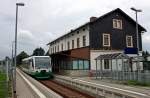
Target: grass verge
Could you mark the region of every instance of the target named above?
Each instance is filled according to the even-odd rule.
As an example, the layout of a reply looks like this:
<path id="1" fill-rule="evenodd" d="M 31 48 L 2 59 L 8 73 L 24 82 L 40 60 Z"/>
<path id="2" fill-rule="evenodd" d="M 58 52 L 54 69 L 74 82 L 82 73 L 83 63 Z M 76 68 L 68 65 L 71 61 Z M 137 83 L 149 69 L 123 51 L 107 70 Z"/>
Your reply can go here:
<path id="1" fill-rule="evenodd" d="M 7 96 L 6 91 L 7 87 L 6 84 L 7 86 L 6 81 L 6 74 L 0 73 L 0 98 L 6 98 L 6 94 Z"/>
<path id="2" fill-rule="evenodd" d="M 141 86 L 145 86 L 150 87 L 150 83 L 141 82 L 134 80 L 128 80 L 127 82 L 127 86 L 128 85 Z"/>
<path id="3" fill-rule="evenodd" d="M 0 73 L 0 81 L 6 81 L 6 74 Z"/>

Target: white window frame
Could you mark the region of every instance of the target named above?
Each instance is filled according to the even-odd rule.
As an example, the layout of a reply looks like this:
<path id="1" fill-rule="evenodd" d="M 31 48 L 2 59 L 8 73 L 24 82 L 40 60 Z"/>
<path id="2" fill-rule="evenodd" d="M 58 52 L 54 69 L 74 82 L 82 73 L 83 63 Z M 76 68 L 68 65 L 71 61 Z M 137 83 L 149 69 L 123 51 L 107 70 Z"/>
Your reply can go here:
<path id="1" fill-rule="evenodd" d="M 127 35 L 126 38 L 126 46 L 129 47 L 133 47 L 133 40 L 132 36 Z M 129 36 L 131 39 L 131 46 L 128 45 L 128 40 Z"/>
<path id="2" fill-rule="evenodd" d="M 120 29 L 122 29 L 122 20 L 120 19 L 113 19 L 113 28 Z M 120 21 L 121 24 L 119 24 Z M 116 24 L 118 25 L 115 25 Z"/>
<path id="3" fill-rule="evenodd" d="M 110 34 L 103 34 L 103 46 L 110 46 Z M 106 45 L 104 41 L 105 41 L 104 38 L 104 36 L 108 36 L 108 45 Z"/>

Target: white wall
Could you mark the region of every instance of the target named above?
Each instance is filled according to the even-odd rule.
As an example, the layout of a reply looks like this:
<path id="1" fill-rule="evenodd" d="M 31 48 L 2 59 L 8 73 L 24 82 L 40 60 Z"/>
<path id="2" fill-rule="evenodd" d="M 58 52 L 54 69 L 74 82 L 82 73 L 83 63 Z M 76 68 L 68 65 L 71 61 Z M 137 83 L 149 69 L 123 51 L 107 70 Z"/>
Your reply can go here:
<path id="1" fill-rule="evenodd" d="M 106 51 L 102 50 L 91 50 L 90 53 L 90 60 L 91 70 L 95 70 L 96 68 L 96 63 L 95 58 L 99 56 L 100 55 L 108 54 L 117 53 L 122 53 L 122 51 L 109 51 L 111 50 L 108 51 L 104 50 Z M 100 65 L 98 64 L 99 69 L 100 67 Z"/>
<path id="2" fill-rule="evenodd" d="M 123 51 L 117 51 L 107 50 L 109 51 L 105 50 L 91 50 L 90 53 L 90 59 L 91 63 L 90 61 L 91 69 L 92 70 L 96 70 L 96 62 L 95 58 L 99 56 L 100 55 L 108 54 L 119 53 L 123 53 Z M 112 60 L 112 70 L 117 70 L 121 71 L 122 69 L 123 63 L 122 63 L 122 59 L 118 59 L 116 62 L 116 60 Z M 97 69 L 100 70 L 101 68 L 101 66 L 100 61 L 97 61 Z M 134 61 L 133 63 L 132 67 L 133 65 L 133 70 L 136 70 L 137 69 L 136 64 Z M 102 68 L 104 71 L 104 60 L 102 60 Z M 140 63 L 140 68 L 142 71 L 143 67 L 143 63 Z M 131 57 L 138 56 L 136 54 L 134 55 L 127 55 Z M 109 62 L 111 66 L 111 64 L 111 59 Z M 127 61 L 125 60 L 123 60 L 123 62 L 125 62 Z M 107 70 L 111 70 L 111 67 L 110 65 L 110 69 Z M 140 55 L 142 54 L 140 53 L 139 53 Z"/>
<path id="3" fill-rule="evenodd" d="M 148 55 L 147 60 L 150 61 L 150 56 L 149 57 Z"/>
<path id="4" fill-rule="evenodd" d="M 58 41 L 54 44 L 53 45 L 49 45 L 49 54 L 53 54 L 51 52 L 51 48 L 59 45 L 59 51 L 55 51 L 58 52 L 62 51 L 61 46 L 62 43 L 63 45 L 63 51 L 66 50 L 68 50 L 68 44 L 67 44 L 69 40 L 70 44 L 70 49 L 72 49 L 72 40 L 74 40 L 74 49 L 77 48 L 77 38 L 80 38 L 80 47 L 79 48 L 83 47 L 83 36 L 86 36 L 86 46 L 89 46 L 89 26 L 87 26 L 82 28 L 79 30 L 78 29 L 79 33 L 76 32 L 78 31 L 76 31 L 68 36 L 68 37 L 63 38 L 63 39 Z M 83 32 L 83 28 L 86 30 L 84 31 Z"/>

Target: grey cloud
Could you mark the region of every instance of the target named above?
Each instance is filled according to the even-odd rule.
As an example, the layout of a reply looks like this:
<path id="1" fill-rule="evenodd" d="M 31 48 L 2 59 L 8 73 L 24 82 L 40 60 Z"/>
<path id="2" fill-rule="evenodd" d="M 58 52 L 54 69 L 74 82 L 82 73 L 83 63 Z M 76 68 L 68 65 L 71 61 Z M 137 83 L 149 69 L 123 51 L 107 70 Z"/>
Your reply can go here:
<path id="1" fill-rule="evenodd" d="M 93 16 L 97 16 L 98 17 L 114 9 L 119 7 L 123 10 L 129 15 L 133 18 L 135 18 L 135 16 L 134 12 L 130 10 L 130 7 L 134 6 L 135 7 L 143 9 L 142 13 L 138 14 L 139 23 L 145 27 L 146 27 L 147 31 L 143 36 L 143 45 L 144 49 L 150 50 L 150 46 L 149 48 L 148 45 L 150 41 L 150 33 L 149 35 L 150 26 L 149 28 L 150 23 L 149 19 L 150 15 L 149 11 L 150 9 L 150 1 L 148 0 L 102 0 L 104 1 L 98 0 L 4 0 L 0 1 L 1 6 L 0 7 L 0 39 L 0 59 L 6 56 L 7 55 L 11 55 L 11 43 L 14 39 L 15 19 L 15 3 L 18 2 L 24 2 L 26 6 L 22 7 L 19 7 L 18 24 L 18 53 L 23 50 L 29 53 L 31 55 L 34 48 L 42 46 L 47 50 L 49 48 L 45 45 L 51 41 L 73 29 L 83 24 L 88 21 L 89 21 L 89 17 Z"/>

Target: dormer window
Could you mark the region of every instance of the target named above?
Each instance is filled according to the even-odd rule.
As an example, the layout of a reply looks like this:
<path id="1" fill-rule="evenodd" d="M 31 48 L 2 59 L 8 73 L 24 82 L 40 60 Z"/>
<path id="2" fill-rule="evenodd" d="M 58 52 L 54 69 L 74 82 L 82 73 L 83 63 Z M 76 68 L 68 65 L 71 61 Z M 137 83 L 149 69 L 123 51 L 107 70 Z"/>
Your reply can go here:
<path id="1" fill-rule="evenodd" d="M 118 19 L 113 19 L 113 28 L 118 29 L 122 29 L 122 20 Z"/>

